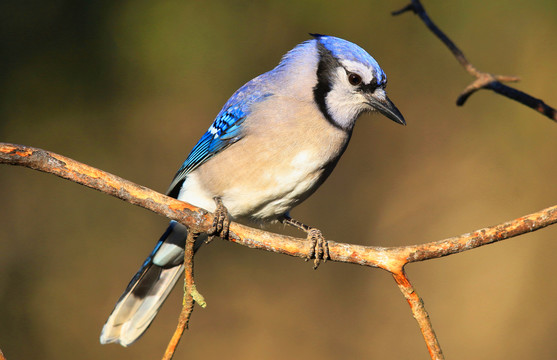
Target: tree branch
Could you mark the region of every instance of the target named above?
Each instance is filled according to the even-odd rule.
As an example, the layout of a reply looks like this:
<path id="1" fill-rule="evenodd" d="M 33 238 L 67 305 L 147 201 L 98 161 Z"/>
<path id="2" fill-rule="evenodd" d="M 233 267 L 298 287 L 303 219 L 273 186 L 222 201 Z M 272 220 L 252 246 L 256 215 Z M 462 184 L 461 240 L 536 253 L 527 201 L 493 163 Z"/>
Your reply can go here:
<path id="1" fill-rule="evenodd" d="M 429 352 L 432 359 L 437 360 L 442 360 L 444 357 L 427 312 L 424 305 L 423 301 L 414 289 L 404 271 L 402 271 L 392 274 L 403 295 L 406 299 L 419 326 L 427 346 Z"/>
<path id="2" fill-rule="evenodd" d="M 535 98 L 526 93 L 503 84 L 503 82 L 515 82 L 520 80 L 520 78 L 513 76 L 495 75 L 480 71 L 473 66 L 467 59 L 464 54 L 433 22 L 430 18 L 419 0 L 411 0 L 411 3 L 399 10 L 392 12 L 393 16 L 399 15 L 408 11 L 413 11 L 436 36 L 445 44 L 455 57 L 468 73 L 476 78 L 460 95 L 457 100 L 457 105 L 462 106 L 473 93 L 480 89 L 489 89 L 499 94 L 521 103 L 539 112 L 554 121 L 557 121 L 557 111 L 540 99 Z"/>
<path id="3" fill-rule="evenodd" d="M 557 205 L 495 226 L 485 228 L 469 233 L 435 242 L 399 247 L 373 247 L 328 241 L 330 260 L 384 269 L 391 273 L 408 302 L 421 330 L 433 360 L 444 358 L 422 301 L 410 283 L 404 272 L 404 266 L 409 263 L 437 258 L 465 251 L 540 229 L 557 222 Z M 0 143 L 0 163 L 23 166 L 58 176 L 100 191 L 149 210 L 186 225 L 194 233 L 207 232 L 213 224 L 213 217 L 211 213 L 187 203 L 169 197 L 111 174 L 60 155 L 36 148 L 20 145 Z M 311 252 L 311 244 L 304 239 L 276 234 L 231 222 L 229 241 L 248 247 L 304 258 Z M 175 334 L 178 340 L 187 324 L 193 303 L 189 295 L 195 293 L 192 267 L 186 267 L 186 294 L 185 303 L 191 302 L 191 305 L 184 306 L 179 326 Z"/>
<path id="4" fill-rule="evenodd" d="M 177 328 L 168 345 L 162 360 L 171 360 L 175 352 L 184 330 L 188 328 L 189 321 L 195 302 L 194 292 L 200 295 L 197 291 L 194 282 L 193 270 L 194 246 L 196 235 L 195 233 L 190 231 L 187 236 L 186 244 L 184 254 L 184 263 L 185 267 L 184 272 L 185 277 L 184 288 L 184 294 L 182 307 Z M 201 306 L 205 307 L 204 301 Z"/>

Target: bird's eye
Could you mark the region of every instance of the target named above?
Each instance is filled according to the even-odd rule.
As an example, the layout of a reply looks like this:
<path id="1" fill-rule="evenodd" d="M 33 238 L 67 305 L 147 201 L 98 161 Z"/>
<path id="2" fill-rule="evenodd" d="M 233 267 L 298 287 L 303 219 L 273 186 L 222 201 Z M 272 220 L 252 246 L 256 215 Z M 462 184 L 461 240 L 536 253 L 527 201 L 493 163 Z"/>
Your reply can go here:
<path id="1" fill-rule="evenodd" d="M 355 86 L 359 85 L 362 81 L 362 79 L 360 75 L 353 73 L 349 73 L 348 76 L 349 83 L 354 86 Z"/>

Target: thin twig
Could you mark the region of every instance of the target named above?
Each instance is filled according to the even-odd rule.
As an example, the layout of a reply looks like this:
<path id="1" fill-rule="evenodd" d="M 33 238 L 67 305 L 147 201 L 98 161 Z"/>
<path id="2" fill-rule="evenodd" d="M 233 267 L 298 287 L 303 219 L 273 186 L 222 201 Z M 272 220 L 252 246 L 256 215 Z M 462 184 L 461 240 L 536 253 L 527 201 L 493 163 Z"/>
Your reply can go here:
<path id="1" fill-rule="evenodd" d="M 392 274 L 400 290 L 406 299 L 419 326 L 427 346 L 429 352 L 432 359 L 437 360 L 445 359 L 441 349 L 422 299 L 419 296 L 411 284 L 404 271 L 400 271 Z"/>
<path id="2" fill-rule="evenodd" d="M 521 80 L 517 77 L 513 76 L 495 75 L 480 71 L 469 62 L 462 51 L 442 32 L 430 18 L 419 0 L 411 0 L 411 3 L 399 10 L 391 13 L 395 16 L 410 11 L 414 12 L 435 35 L 444 43 L 467 72 L 476 78 L 459 96 L 457 100 L 457 105 L 462 106 L 473 93 L 480 89 L 488 89 L 506 97 L 521 103 L 535 110 L 554 121 L 557 121 L 557 110 L 549 106 L 543 101 L 523 92 L 503 84 L 503 82 L 515 82 Z"/>
<path id="3" fill-rule="evenodd" d="M 198 291 L 195 288 L 193 272 L 193 266 L 194 250 L 193 252 L 196 234 L 190 231 L 187 237 L 184 255 L 185 274 L 184 291 L 182 310 L 179 317 L 179 321 L 176 329 L 168 345 L 162 360 L 171 360 L 173 357 L 184 330 L 188 328 L 189 320 L 195 304 L 193 293 Z"/>
<path id="4" fill-rule="evenodd" d="M 416 245 L 397 247 L 373 247 L 328 241 L 330 260 L 381 268 L 391 272 L 410 305 L 433 359 L 442 359 L 442 353 L 421 299 L 414 290 L 404 274 L 404 266 L 409 263 L 442 257 L 472 249 L 540 229 L 557 222 L 557 205 L 498 225 L 439 241 Z M 187 226 L 193 232 L 207 232 L 213 224 L 213 215 L 204 210 L 161 194 L 108 173 L 60 155 L 35 148 L 19 145 L 0 143 L 0 163 L 23 166 L 53 174 L 103 192 L 177 221 Z M 304 239 L 276 234 L 231 222 L 228 240 L 244 246 L 304 258 L 312 252 L 312 246 Z M 189 318 L 188 308 L 184 306 L 179 327 L 173 340 L 176 346 Z M 202 302 L 202 297 L 195 298 L 197 292 L 193 283 L 193 272 L 189 281 L 186 266 L 186 281 L 193 297 L 198 303 Z"/>

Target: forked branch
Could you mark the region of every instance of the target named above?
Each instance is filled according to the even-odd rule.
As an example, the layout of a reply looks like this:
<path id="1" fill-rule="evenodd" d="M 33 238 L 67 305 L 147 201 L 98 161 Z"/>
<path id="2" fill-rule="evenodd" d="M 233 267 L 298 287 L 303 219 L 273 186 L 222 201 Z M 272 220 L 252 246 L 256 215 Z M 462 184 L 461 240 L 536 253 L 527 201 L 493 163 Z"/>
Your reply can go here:
<path id="1" fill-rule="evenodd" d="M 398 15 L 410 11 L 414 12 L 424 23 L 448 48 L 468 73 L 476 78 L 460 95 L 457 100 L 457 105 L 462 106 L 473 93 L 480 89 L 488 89 L 521 103 L 539 112 L 554 121 L 557 121 L 557 111 L 540 99 L 535 98 L 528 94 L 509 86 L 502 84 L 505 82 L 515 82 L 521 80 L 514 76 L 496 75 L 480 71 L 473 66 L 467 59 L 464 54 L 450 39 L 447 35 L 442 32 L 430 18 L 419 0 L 411 0 L 411 3 L 399 10 L 392 12 L 392 15 Z"/>
<path id="2" fill-rule="evenodd" d="M 397 247 L 373 247 L 329 241 L 329 260 L 380 268 L 390 272 L 407 300 L 418 323 L 429 351 L 433 359 L 444 359 L 422 300 L 410 283 L 404 272 L 404 266 L 409 263 L 437 258 L 461 252 L 537 230 L 557 222 L 557 205 L 549 208 L 495 226 L 489 227 L 448 239 L 416 245 Z M 23 166 L 58 176 L 100 191 L 149 210 L 186 225 L 194 233 L 206 232 L 212 227 L 213 215 L 204 210 L 169 197 L 111 174 L 57 154 L 28 146 L 0 143 L 0 163 Z M 233 222 L 230 226 L 229 241 L 248 247 L 304 258 L 311 252 L 311 245 L 306 240 L 272 233 L 238 224 Z M 189 318 L 196 292 L 193 282 L 193 270 L 191 266 L 186 266 L 186 292 L 180 324 L 169 347 L 171 354 L 165 359 L 170 359 Z M 187 250 L 185 263 L 188 264 L 188 256 L 194 256 Z M 188 246 L 192 246 L 192 240 L 188 239 Z"/>

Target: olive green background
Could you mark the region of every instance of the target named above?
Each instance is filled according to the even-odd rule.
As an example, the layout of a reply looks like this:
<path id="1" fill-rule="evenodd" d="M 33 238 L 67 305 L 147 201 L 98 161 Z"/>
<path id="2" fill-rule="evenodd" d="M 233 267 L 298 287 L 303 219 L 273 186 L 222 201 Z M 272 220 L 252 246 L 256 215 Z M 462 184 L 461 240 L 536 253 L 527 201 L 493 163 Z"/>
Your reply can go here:
<path id="1" fill-rule="evenodd" d="M 329 239 L 365 245 L 404 245 L 442 239 L 498 223 L 557 204 L 557 124 L 526 107 L 486 91 L 475 94 L 463 108 L 454 106 L 458 94 L 472 79 L 414 14 L 391 17 L 390 12 L 406 5 L 406 1 L 126 1 L 27 1 L 5 0 L 0 3 L 0 141 L 30 145 L 59 153 L 163 192 L 177 169 L 231 94 L 251 78 L 274 67 L 284 53 L 316 32 L 335 35 L 359 44 L 374 56 L 389 76 L 388 94 L 405 116 L 409 126 L 402 127 L 378 115 L 364 115 L 358 122 L 350 146 L 334 173 L 316 194 L 292 212 L 295 217 L 322 230 Z M 129 348 L 98 344 L 100 329 L 126 285 L 166 226 L 165 218 L 53 176 L 18 167 L 0 166 L 0 347 L 8 359 L 159 359 L 174 329 L 181 304 L 181 289 L 174 292 L 145 336 Z M 329 262 L 315 271 L 302 260 L 249 249 L 219 240 L 201 250 L 196 258 L 197 285 L 208 301 L 207 309 L 196 308 L 175 359 L 429 359 L 421 335 L 403 297 L 388 272 Z M 557 359 L 556 267 L 557 227 L 550 228 L 462 254 L 408 266 L 408 275 L 424 299 L 447 359 Z M 423 1 L 434 20 L 457 43 L 476 66 L 487 72 L 522 76 L 517 87 L 557 107 L 557 2 L 550 0 L 466 1 Z M 304 236 L 278 225 L 271 230 Z"/>

